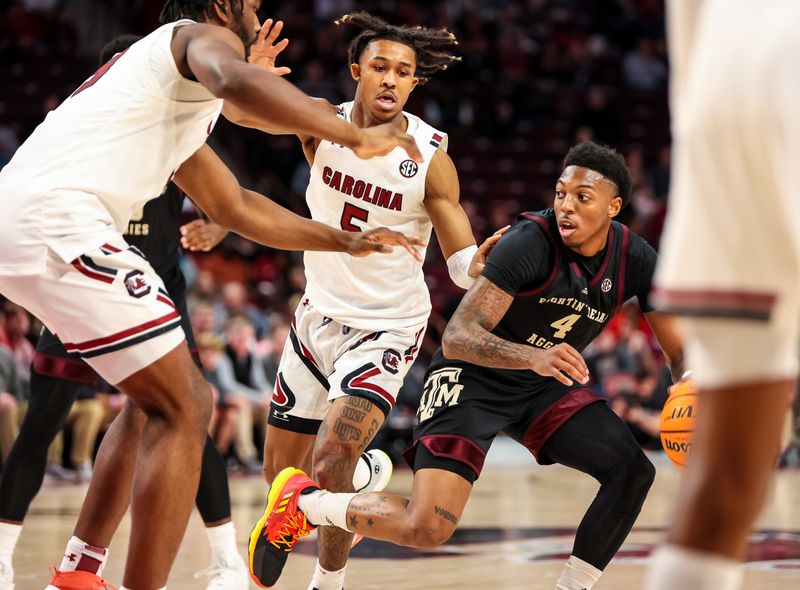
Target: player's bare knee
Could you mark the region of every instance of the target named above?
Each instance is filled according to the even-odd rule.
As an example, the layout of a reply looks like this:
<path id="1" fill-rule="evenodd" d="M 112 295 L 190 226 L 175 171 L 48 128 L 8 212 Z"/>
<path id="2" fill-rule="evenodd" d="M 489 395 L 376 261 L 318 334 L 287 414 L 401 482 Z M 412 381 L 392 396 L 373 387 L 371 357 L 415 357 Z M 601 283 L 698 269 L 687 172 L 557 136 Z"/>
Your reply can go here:
<path id="1" fill-rule="evenodd" d="M 447 518 L 441 516 L 436 512 L 426 515 L 418 514 L 412 515 L 409 525 L 409 532 L 407 540 L 407 545 L 418 548 L 431 548 L 436 547 L 444 543 L 450 539 L 456 527 L 457 521 L 456 517 L 447 511 L 443 511 L 446 512 Z"/>

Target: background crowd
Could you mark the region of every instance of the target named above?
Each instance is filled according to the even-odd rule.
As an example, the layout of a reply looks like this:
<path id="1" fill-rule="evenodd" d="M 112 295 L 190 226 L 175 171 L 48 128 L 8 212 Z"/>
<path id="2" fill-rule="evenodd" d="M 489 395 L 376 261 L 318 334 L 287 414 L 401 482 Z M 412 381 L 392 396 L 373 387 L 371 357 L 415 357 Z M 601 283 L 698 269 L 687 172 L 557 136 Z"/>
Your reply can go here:
<path id="1" fill-rule="evenodd" d="M 307 93 L 336 103 L 351 99 L 355 88 L 346 68 L 347 45 L 354 32 L 332 22 L 350 9 L 366 10 L 396 23 L 449 28 L 459 37 L 462 61 L 414 92 L 407 108 L 450 135 L 449 149 L 458 170 L 463 204 L 479 242 L 523 211 L 549 207 L 561 160 L 571 144 L 593 138 L 625 153 L 634 181 L 633 195 L 620 220 L 658 247 L 670 177 L 669 126 L 663 0 L 295 0 L 288 2 L 264 2 L 260 16 L 285 20 L 284 34 L 292 41 L 280 60 L 294 71 L 288 78 Z M 269 250 L 232 234 L 213 252 L 184 256 L 191 314 L 202 362 L 219 395 L 211 432 L 234 470 L 260 472 L 261 432 L 291 314 L 305 288 L 301 255 Z M 122 33 L 145 34 L 157 26 L 162 0 L 0 0 L 0 166 L 4 165 L 44 116 L 96 69 L 96 56 L 105 42 Z M 605 394 L 645 447 L 657 448 L 657 414 L 667 394 L 664 364 L 645 321 L 633 302 L 586 352 L 595 388 Z M 220 122 L 210 141 L 243 182 L 299 213 L 309 214 L 303 199 L 309 171 L 296 138 L 268 136 Z M 15 304 L 0 302 L 0 458 L 8 452 L 24 407 L 38 322 Z M 436 244 L 429 247 L 426 271 L 434 308 L 423 351 L 408 377 L 397 406 L 377 443 L 397 457 L 409 438 L 426 365 L 462 292 L 450 280 Z M 65 446 L 58 441 L 51 450 L 51 476 L 71 478 L 89 476 L 97 438 L 120 408 L 120 398 L 109 386 L 86 387 L 69 418 Z M 189 207 L 185 212 L 187 221 L 198 215 Z"/>

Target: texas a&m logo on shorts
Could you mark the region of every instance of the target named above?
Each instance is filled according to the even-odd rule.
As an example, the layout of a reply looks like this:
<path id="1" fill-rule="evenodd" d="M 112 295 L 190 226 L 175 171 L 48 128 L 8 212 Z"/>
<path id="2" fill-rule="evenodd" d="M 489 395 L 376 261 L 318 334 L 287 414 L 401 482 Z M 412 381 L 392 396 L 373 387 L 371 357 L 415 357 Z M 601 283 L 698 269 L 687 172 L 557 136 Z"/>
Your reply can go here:
<path id="1" fill-rule="evenodd" d="M 146 296 L 151 290 L 151 286 L 147 281 L 143 271 L 135 270 L 128 273 L 125 278 L 124 282 L 128 292 L 132 297 L 139 298 Z"/>

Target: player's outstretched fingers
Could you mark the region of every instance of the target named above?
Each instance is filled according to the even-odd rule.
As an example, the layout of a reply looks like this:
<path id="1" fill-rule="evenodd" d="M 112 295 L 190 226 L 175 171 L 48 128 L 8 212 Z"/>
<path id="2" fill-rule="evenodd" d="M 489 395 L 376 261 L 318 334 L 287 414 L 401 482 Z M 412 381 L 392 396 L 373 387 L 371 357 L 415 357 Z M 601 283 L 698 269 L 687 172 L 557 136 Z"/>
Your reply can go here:
<path id="1" fill-rule="evenodd" d="M 391 230 L 387 228 L 376 228 L 364 233 L 364 238 L 370 242 L 385 245 L 397 245 L 402 247 L 408 251 L 417 261 L 422 262 L 422 258 L 417 249 L 419 247 L 424 247 L 426 244 L 416 237 L 410 237 L 396 231 Z"/>

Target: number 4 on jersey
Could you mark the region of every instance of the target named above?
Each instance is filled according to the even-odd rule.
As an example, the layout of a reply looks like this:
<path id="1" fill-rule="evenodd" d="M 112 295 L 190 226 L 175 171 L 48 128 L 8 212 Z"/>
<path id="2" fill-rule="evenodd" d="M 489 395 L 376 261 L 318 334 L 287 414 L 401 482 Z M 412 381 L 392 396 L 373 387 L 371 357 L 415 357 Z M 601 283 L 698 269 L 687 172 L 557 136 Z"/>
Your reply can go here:
<path id="1" fill-rule="evenodd" d="M 570 331 L 581 316 L 578 314 L 572 314 L 550 324 L 550 326 L 557 330 L 552 337 L 563 339 L 569 331 Z"/>

